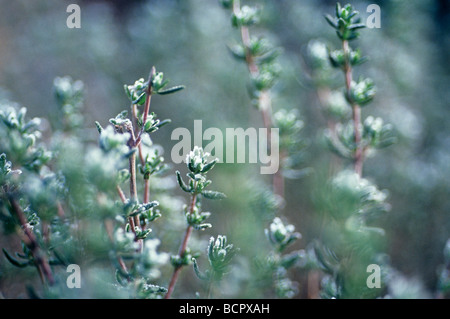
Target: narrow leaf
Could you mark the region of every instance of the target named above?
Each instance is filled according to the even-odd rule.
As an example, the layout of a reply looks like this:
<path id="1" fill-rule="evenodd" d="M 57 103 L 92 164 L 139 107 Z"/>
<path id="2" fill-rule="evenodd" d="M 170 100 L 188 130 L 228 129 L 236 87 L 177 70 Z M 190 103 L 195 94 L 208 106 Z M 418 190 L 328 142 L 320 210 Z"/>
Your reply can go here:
<path id="1" fill-rule="evenodd" d="M 179 185 L 182 190 L 186 192 L 191 193 L 191 188 L 188 187 L 184 182 L 181 176 L 181 173 L 178 171 L 176 171 L 177 179 Z"/>
<path id="2" fill-rule="evenodd" d="M 132 104 L 142 104 L 138 102 L 142 102 L 141 100 L 145 95 L 147 93 L 143 92 L 140 96 L 139 94 L 139 97 L 132 101 Z"/>
<path id="3" fill-rule="evenodd" d="M 195 230 L 204 230 L 212 227 L 212 224 L 208 223 L 205 223 L 201 224 L 197 224 L 191 226 L 194 227 Z"/>
<path id="4" fill-rule="evenodd" d="M 166 119 L 161 121 L 156 125 L 155 125 L 156 127 L 161 128 L 161 127 L 170 123 L 171 123 L 171 120 L 170 119 Z"/>
<path id="5" fill-rule="evenodd" d="M 364 24 L 360 23 L 361 24 L 354 24 L 348 27 L 349 30 L 353 30 L 365 28 L 366 26 Z"/>
<path id="6" fill-rule="evenodd" d="M 220 200 L 226 198 L 226 195 L 223 193 L 216 191 L 215 191 L 206 190 L 201 193 L 205 198 L 215 200 Z"/>
<path id="7" fill-rule="evenodd" d="M 338 26 L 335 21 L 333 17 L 330 15 L 328 14 L 323 17 L 326 19 L 326 20 L 330 25 L 331 26 L 336 29 L 338 28 Z"/>
<path id="8" fill-rule="evenodd" d="M 218 160 L 216 159 L 211 162 L 205 165 L 201 171 L 201 173 L 205 173 L 209 171 L 217 162 Z"/>
<path id="9" fill-rule="evenodd" d="M 98 121 L 95 121 L 95 124 L 97 129 L 99 133 L 103 133 L 102 132 L 104 129 L 103 128 Z"/>
<path id="10" fill-rule="evenodd" d="M 157 201 L 151 201 L 151 202 L 143 204 L 144 209 L 147 210 L 148 210 L 154 207 L 159 206 L 159 202 Z"/>
<path id="11" fill-rule="evenodd" d="M 185 88 L 184 84 L 179 86 L 175 86 L 167 89 L 161 90 L 159 90 L 155 93 L 162 95 L 164 95 L 174 93 L 181 90 Z"/>
<path id="12" fill-rule="evenodd" d="M 5 256 L 9 262 L 13 265 L 17 267 L 22 268 L 26 267 L 29 263 L 30 262 L 20 262 L 9 254 L 5 248 L 2 248 L 2 250 Z"/>
<path id="13" fill-rule="evenodd" d="M 340 4 L 338 1 L 336 4 L 335 11 L 336 17 L 338 17 L 339 18 L 341 14 L 342 9 Z"/>
<path id="14" fill-rule="evenodd" d="M 235 58 L 241 60 L 245 60 L 246 56 L 244 47 L 241 45 L 235 44 L 237 45 L 233 45 L 227 46 L 227 47 L 232 54 Z"/>
<path id="15" fill-rule="evenodd" d="M 209 278 L 209 273 L 204 273 L 200 271 L 197 261 L 195 258 L 192 258 L 194 271 L 197 276 L 200 280 L 208 280 Z"/>

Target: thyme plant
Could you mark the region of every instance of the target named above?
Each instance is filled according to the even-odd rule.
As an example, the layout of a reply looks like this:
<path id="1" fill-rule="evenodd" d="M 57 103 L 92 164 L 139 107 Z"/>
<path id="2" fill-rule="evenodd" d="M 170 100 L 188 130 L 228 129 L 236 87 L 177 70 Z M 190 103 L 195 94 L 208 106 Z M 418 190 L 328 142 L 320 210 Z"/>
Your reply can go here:
<path id="1" fill-rule="evenodd" d="M 188 246 L 188 242 L 192 234 L 193 230 L 204 230 L 213 226 L 204 222 L 211 214 L 208 212 L 203 212 L 201 208 L 201 198 L 212 199 L 223 199 L 225 195 L 219 192 L 205 189 L 212 182 L 206 178 L 206 174 L 213 168 L 218 159 L 209 160 L 210 154 L 204 151 L 201 147 L 195 146 L 193 150 L 186 156 L 186 161 L 189 172 L 187 176 L 189 180 L 188 184 L 185 183 L 179 171 L 176 172 L 178 184 L 183 191 L 190 194 L 190 198 L 189 205 L 185 206 L 184 210 L 187 226 L 184 237 L 180 246 L 178 254 L 172 257 L 171 262 L 174 268 L 165 299 L 170 298 L 173 291 L 180 272 L 183 266 L 191 264 L 198 255 L 192 254 Z M 213 244 L 213 237 L 210 241 L 208 251 L 208 259 L 216 272 L 208 276 L 211 284 L 214 278 L 220 279 L 224 273 L 226 266 L 230 263 L 231 259 L 235 252 L 232 245 L 226 245 L 226 237 L 218 237 L 217 243 Z M 194 262 L 194 268 L 200 279 L 205 279 L 205 276 L 199 275 L 198 266 Z M 209 284 L 207 294 L 209 298 L 211 287 Z"/>
<path id="2" fill-rule="evenodd" d="M 354 81 L 353 68 L 367 61 L 359 49 L 355 49 L 350 46 L 360 35 L 359 30 L 365 27 L 358 16 L 358 12 L 349 4 L 342 6 L 337 2 L 334 16 L 326 15 L 325 19 L 334 30 L 341 45 L 340 49 L 327 49 L 326 45 L 316 41 L 310 43 L 309 50 L 313 68 L 313 73 L 318 89 L 318 96 L 329 119 L 325 135 L 326 145 L 336 154 L 353 164 L 351 169 L 344 163 L 334 168 L 339 171 L 333 174 L 325 187 L 316 193 L 316 204 L 322 215 L 324 225 L 321 238 L 311 244 L 307 252 L 324 274 L 321 284 L 321 296 L 325 298 L 366 298 L 383 296 L 386 286 L 386 276 L 382 278 L 383 289 L 370 289 L 366 283 L 368 275 L 367 267 L 372 264 L 387 266 L 382 250 L 382 241 L 383 229 L 373 225 L 377 218 L 389 210 L 390 206 L 386 201 L 388 192 L 380 189 L 370 180 L 362 176 L 364 160 L 374 152 L 395 142 L 393 127 L 388 124 L 384 124 L 382 119 L 368 116 L 363 121 L 361 111 L 374 99 L 376 90 L 372 79 L 361 77 Z M 331 67 L 342 71 L 344 82 L 342 91 L 328 87 L 332 82 L 333 73 Z"/>
<path id="3" fill-rule="evenodd" d="M 293 108 L 289 109 L 281 108 L 274 111 L 273 102 L 274 88 L 279 80 L 282 71 L 277 59 L 283 50 L 275 46 L 265 37 L 252 35 L 250 30 L 261 22 L 262 9 L 257 6 L 241 5 L 240 0 L 222 0 L 221 3 L 223 7 L 231 12 L 231 26 L 239 30 L 240 40 L 229 46 L 230 52 L 238 61 L 242 61 L 246 64 L 251 82 L 248 89 L 252 105 L 260 112 L 263 126 L 267 129 L 278 128 L 278 139 L 276 143 L 266 143 L 279 148 L 279 157 L 280 169 L 271 177 L 271 185 L 272 191 L 268 194 L 263 190 L 264 195 L 260 194 L 257 198 L 264 197 L 266 202 L 272 200 L 276 202 L 278 198 L 284 201 L 285 193 L 285 178 L 297 178 L 305 171 L 298 168 L 302 158 L 305 141 L 299 136 L 303 126 L 303 121 L 299 119 L 297 109 Z M 257 272 L 263 275 L 255 281 L 271 282 L 278 297 L 285 298 L 290 298 L 295 296 L 297 292 L 297 284 L 288 278 L 288 271 L 300 258 L 300 252 L 294 252 L 286 256 L 281 256 L 285 248 L 301 237 L 300 233 L 294 232 L 293 225 L 286 226 L 280 217 L 275 217 L 266 231 L 266 235 L 273 247 L 273 251 L 261 260 L 256 261 Z M 281 205 L 268 206 L 263 210 L 269 210 L 271 215 L 280 214 Z M 268 129 L 266 138 L 269 142 L 273 137 Z"/>
<path id="4" fill-rule="evenodd" d="M 376 86 L 372 79 L 356 75 L 368 59 L 356 45 L 365 26 L 353 6 L 337 4 L 334 15 L 324 15 L 336 36 L 337 47 L 313 39 L 308 46 L 312 80 L 327 123 L 321 142 L 336 156 L 329 156 L 329 172 L 316 172 L 311 211 L 302 212 L 288 198 L 305 190 L 289 190 L 287 179 L 296 179 L 311 171 L 303 168 L 306 140 L 302 135 L 310 121 L 300 116 L 297 105 L 279 106 L 278 94 L 285 71 L 282 67 L 283 49 L 274 44 L 264 26 L 265 10 L 259 5 L 241 4 L 241 0 L 219 0 L 220 4 L 229 14 L 231 27 L 236 31 L 236 40 L 228 46 L 230 53 L 247 71 L 249 104 L 268 133 L 265 139 L 266 154 L 272 154 L 271 145 L 279 149 L 279 170 L 271 176 L 255 176 L 250 169 L 247 178 L 253 182 L 251 192 L 237 199 L 248 201 L 258 223 L 249 226 L 238 213 L 236 218 L 249 237 L 266 239 L 247 256 L 241 253 L 227 223 L 223 233 L 215 233 L 207 200 L 225 200 L 225 193 L 210 189 L 212 172 L 217 173 L 218 160 L 197 144 L 186 156 L 185 166 L 176 170 L 164 159 L 166 144 L 155 145 L 153 137 L 171 125 L 171 119 L 159 119 L 151 97 L 177 93 L 185 89 L 183 85 L 170 86 L 163 73 L 152 67 L 147 78 L 141 78 L 122 87 L 130 105 L 113 117 L 94 122 L 85 115 L 85 85 L 67 76 L 54 78 L 53 92 L 57 108 L 48 118 L 29 118 L 26 108 L 8 100 L 0 99 L 0 219 L 2 228 L 2 258 L 9 263 L 0 270 L 0 278 L 25 282 L 24 295 L 33 298 L 219 298 L 227 288 L 238 296 L 292 298 L 303 296 L 327 298 L 429 298 L 419 281 L 409 280 L 391 266 L 384 248 L 384 230 L 380 226 L 380 217 L 390 210 L 387 191 L 377 186 L 374 179 L 365 175 L 367 159 L 396 141 L 395 129 L 380 117 L 370 115 L 370 104 L 376 97 Z M 437 274 L 437 299 L 450 296 L 450 239 L 444 247 L 442 262 Z M 302 249 L 296 250 L 302 236 L 288 219 L 307 220 L 319 216 L 320 233 L 307 232 L 313 239 Z M 145 42 L 142 35 L 148 19 L 138 19 L 124 33 L 136 41 Z M 368 284 L 370 266 L 379 266 L 381 270 L 380 286 L 375 289 Z M 200 20 L 187 26 L 197 34 L 212 35 L 203 30 L 206 18 L 192 15 Z M 203 62 L 190 50 L 180 65 L 193 58 L 189 74 Z M 71 281 L 68 271 L 77 265 L 81 271 L 81 282 Z M 181 12 L 196 13 L 188 2 L 180 2 Z M 166 40 L 164 32 L 157 32 L 151 44 Z M 199 41 L 194 44 L 202 51 L 211 48 L 209 44 L 203 47 Z M 317 8 L 312 5 L 297 5 L 292 8 Z M 154 15 L 168 16 L 165 11 L 156 10 Z M 312 290 L 316 284 L 320 288 L 317 296 Z M 105 58 L 113 54 L 102 48 Z M 180 36 L 187 45 L 192 39 Z M 300 216 L 287 215 L 290 209 Z M 214 83 L 218 92 L 224 89 Z"/>
<path id="5" fill-rule="evenodd" d="M 3 248 L 4 257 L 13 265 L 20 268 L 35 267 L 42 283 L 42 287 L 28 286 L 29 297 L 72 297 L 155 298 L 170 297 L 182 266 L 192 263 L 193 257 L 200 257 L 196 252 L 191 254 L 187 245 L 192 229 L 201 230 L 211 227 L 205 220 L 210 213 L 201 211 L 200 198 L 223 199 L 225 194 L 205 189 L 212 182 L 206 179 L 206 174 L 215 164 L 217 160 L 207 161 L 208 154 L 196 146 L 187 158 L 189 184 L 185 185 L 178 170 L 176 176 L 182 189 L 191 194 L 191 201 L 184 211 L 188 226 L 179 254 L 171 257 L 169 253 L 157 251 L 167 237 L 153 235 L 153 224 L 170 210 L 151 196 L 150 189 L 157 189 L 170 167 L 164 161 L 161 147 L 152 143 L 151 135 L 171 121 L 161 120 L 150 110 L 151 98 L 154 94 L 166 95 L 182 90 L 183 86 L 167 87 L 168 81 L 153 66 L 147 81 L 140 79 L 133 84 L 123 86 L 131 103 L 129 111 L 125 110 L 109 120 L 109 125 L 104 127 L 98 122 L 94 122 L 99 133 L 98 146 L 91 144 L 83 134 L 87 120 L 82 116 L 84 84 L 68 77 L 56 78 L 54 82 L 54 93 L 61 112 L 50 143 L 43 143 L 39 117 L 27 121 L 26 109 L 9 102 L 2 104 L 0 110 L 0 134 L 2 149 L 0 160 L 1 177 L 0 206 L 2 223 L 7 234 L 17 234 L 21 241 L 21 252 L 12 252 Z M 216 240 L 210 240 L 207 257 L 213 270 L 207 272 L 209 280 L 208 297 L 213 282 L 221 279 L 226 272 L 237 249 L 227 242 L 226 237 L 219 235 Z M 70 290 L 65 279 L 65 268 L 73 264 L 79 265 L 85 279 L 79 290 Z M 168 283 L 162 277 L 170 259 L 175 268 L 172 278 Z M 111 273 L 104 270 L 111 267 L 115 270 Z"/>

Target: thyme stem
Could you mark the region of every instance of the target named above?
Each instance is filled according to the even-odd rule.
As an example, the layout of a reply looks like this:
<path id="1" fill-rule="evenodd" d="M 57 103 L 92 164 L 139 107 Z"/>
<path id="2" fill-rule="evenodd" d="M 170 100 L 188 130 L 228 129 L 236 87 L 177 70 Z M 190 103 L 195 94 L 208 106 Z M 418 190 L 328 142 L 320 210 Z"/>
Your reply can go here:
<path id="1" fill-rule="evenodd" d="M 354 125 L 354 140 L 355 144 L 354 165 L 354 169 L 356 173 L 360 176 L 362 176 L 363 162 L 363 151 L 361 145 L 361 134 L 360 130 L 361 118 L 361 110 L 359 105 L 353 101 L 351 101 L 353 123 Z M 342 45 L 345 58 L 344 72 L 345 76 L 346 88 L 346 93 L 349 98 L 350 95 L 351 85 L 353 80 L 352 77 L 352 68 L 350 62 L 350 50 L 348 40 L 343 40 Z"/>
<path id="2" fill-rule="evenodd" d="M 177 265 L 175 268 L 169 284 L 168 290 L 165 296 L 165 300 L 170 298 L 173 291 L 180 272 L 182 268 L 182 265 Z M 188 242 L 193 230 L 193 227 L 189 225 L 186 230 L 185 233 L 184 238 L 180 247 L 178 255 L 182 256 L 185 254 L 187 247 Z M 189 214 L 193 214 L 195 208 L 197 197 L 197 193 L 194 192 L 192 195 L 190 204 L 189 209 Z M 194 190 L 196 189 L 197 185 L 196 181 L 194 184 Z"/>

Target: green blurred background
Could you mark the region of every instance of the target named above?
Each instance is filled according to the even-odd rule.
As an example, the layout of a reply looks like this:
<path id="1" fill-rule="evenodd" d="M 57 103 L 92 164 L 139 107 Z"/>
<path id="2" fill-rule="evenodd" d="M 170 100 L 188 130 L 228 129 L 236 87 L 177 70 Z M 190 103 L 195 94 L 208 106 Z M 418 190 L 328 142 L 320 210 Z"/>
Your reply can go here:
<path id="1" fill-rule="evenodd" d="M 14 1 L 0 0 L 0 97 L 15 101 L 29 108 L 29 115 L 47 118 L 51 127 L 57 107 L 51 91 L 53 78 L 66 75 L 83 81 L 87 89 L 85 103 L 86 133 L 96 142 L 95 119 L 106 125 L 108 119 L 130 106 L 122 86 L 146 76 L 153 65 L 175 84 L 184 84 L 187 88 L 174 96 L 154 97 L 152 107 L 159 117 L 172 119 L 171 126 L 153 134 L 154 141 L 164 147 L 167 159 L 170 163 L 170 151 L 176 142 L 169 139 L 173 128 L 185 127 L 192 131 L 194 119 L 203 119 L 203 127 L 262 127 L 260 115 L 250 104 L 246 86 L 249 82 L 246 66 L 234 60 L 226 47 L 238 39 L 238 32 L 231 27 L 229 13 L 221 8 L 218 1 L 206 0 L 92 1 L 18 0 Z M 391 210 L 379 223 L 386 231 L 386 250 L 394 267 L 409 277 L 419 279 L 431 294 L 436 288 L 439 268 L 443 263 L 443 248 L 450 235 L 450 110 L 449 106 L 450 96 L 450 2 L 445 0 L 373 0 L 351 2 L 365 18 L 367 4 L 375 3 L 381 7 L 381 29 L 365 29 L 357 43 L 371 60 L 357 69 L 356 73 L 372 77 L 378 87 L 376 99 L 363 113 L 377 115 L 395 126 L 399 139 L 397 144 L 379 152 L 365 162 L 364 175 L 371 178 L 380 188 L 388 190 Z M 281 82 L 275 87 L 274 106 L 298 109 L 305 124 L 302 135 L 310 143 L 305 152 L 304 166 L 312 172 L 299 180 L 287 180 L 285 205 L 281 212 L 304 236 L 293 249 L 303 248 L 318 235 L 317 214 L 312 195 L 327 171 L 332 154 L 319 141 L 326 124 L 310 75 L 307 53 L 308 42 L 319 39 L 337 47 L 337 39 L 323 18 L 323 14 L 333 12 L 335 1 L 321 0 L 252 1 L 265 7 L 261 27 L 255 29 L 255 34 L 263 34 L 284 49 L 280 62 L 283 68 Z M 252 200 L 247 191 L 256 185 L 263 188 L 268 179 L 258 173 L 259 165 L 221 164 L 211 174 L 214 188 L 227 194 L 228 199 L 205 205 L 213 212 L 212 223 L 214 227 L 203 234 L 204 238 L 221 233 L 227 234 L 232 242 L 242 249 L 240 255 L 251 256 L 267 248 L 264 230 L 271 217 L 250 209 Z M 72 2 L 81 6 L 81 29 L 66 28 L 66 8 Z M 10 279 L 2 277 L 0 283 L 4 296 L 14 297 Z M 305 275 L 299 272 L 291 275 L 301 283 L 298 297 L 306 297 Z M 239 287 L 223 289 L 232 296 Z"/>

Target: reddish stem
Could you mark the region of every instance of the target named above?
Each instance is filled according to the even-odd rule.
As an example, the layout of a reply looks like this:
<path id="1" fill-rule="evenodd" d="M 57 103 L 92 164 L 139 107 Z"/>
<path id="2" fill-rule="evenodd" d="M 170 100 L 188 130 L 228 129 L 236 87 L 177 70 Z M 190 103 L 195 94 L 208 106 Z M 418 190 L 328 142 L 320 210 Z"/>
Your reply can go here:
<path id="1" fill-rule="evenodd" d="M 178 278 L 182 268 L 181 264 L 175 267 L 175 268 L 169 284 L 168 290 L 165 296 L 165 299 L 169 299 L 171 296 Z M 191 235 L 193 229 L 192 226 L 188 226 L 186 230 L 184 238 L 181 247 L 180 246 L 179 256 L 183 256 L 186 250 L 187 246 L 187 244 Z"/>
<path id="2" fill-rule="evenodd" d="M 175 268 L 169 284 L 168 290 L 165 296 L 165 300 L 170 298 L 173 291 L 180 272 L 183 266 L 179 265 L 175 267 Z M 187 247 L 188 242 L 193 230 L 193 227 L 189 225 L 186 230 L 182 243 L 179 250 L 178 256 L 182 257 L 185 254 Z M 195 192 L 192 196 L 189 209 L 189 213 L 191 214 L 194 212 L 196 201 L 197 195 Z M 196 189 L 196 181 L 194 184 L 194 189 Z"/>
<path id="3" fill-rule="evenodd" d="M 126 202 L 126 197 L 123 191 L 120 187 L 120 186 L 117 185 L 116 188 L 118 192 L 120 198 L 123 204 L 124 203 Z"/>
<path id="4" fill-rule="evenodd" d="M 18 218 L 22 229 L 26 237 L 26 244 L 30 250 L 32 254 L 37 268 L 41 276 L 46 278 L 50 285 L 52 285 L 55 283 L 53 275 L 49 264 L 44 254 L 42 253 L 36 238 L 34 234 L 28 226 L 28 222 L 24 213 L 19 205 L 11 195 L 9 199 L 12 209 Z"/>
<path id="5" fill-rule="evenodd" d="M 113 233 L 113 225 L 111 220 L 109 219 L 108 219 L 104 221 L 105 228 L 108 236 L 111 242 L 114 242 Z M 123 271 L 127 274 L 128 274 L 128 270 L 125 263 L 122 258 L 123 257 L 118 256 L 117 259 L 120 266 Z M 129 277 L 128 280 L 129 281 L 130 281 Z"/>
<path id="6" fill-rule="evenodd" d="M 267 145 L 271 145 L 271 136 L 269 130 L 273 126 L 272 113 L 271 115 L 272 107 L 271 102 L 272 102 L 269 91 L 263 89 L 260 93 L 258 99 L 258 103 L 261 113 L 264 127 L 267 128 Z M 252 77 L 257 77 L 260 71 L 250 51 L 251 39 L 248 27 L 244 26 L 240 27 L 241 38 L 245 51 L 245 57 L 249 72 Z M 284 198 L 284 178 L 281 170 L 279 170 L 274 174 L 272 182 L 273 188 L 274 193 Z M 233 3 L 233 11 L 236 15 L 240 10 L 240 2 L 236 0 Z"/>

